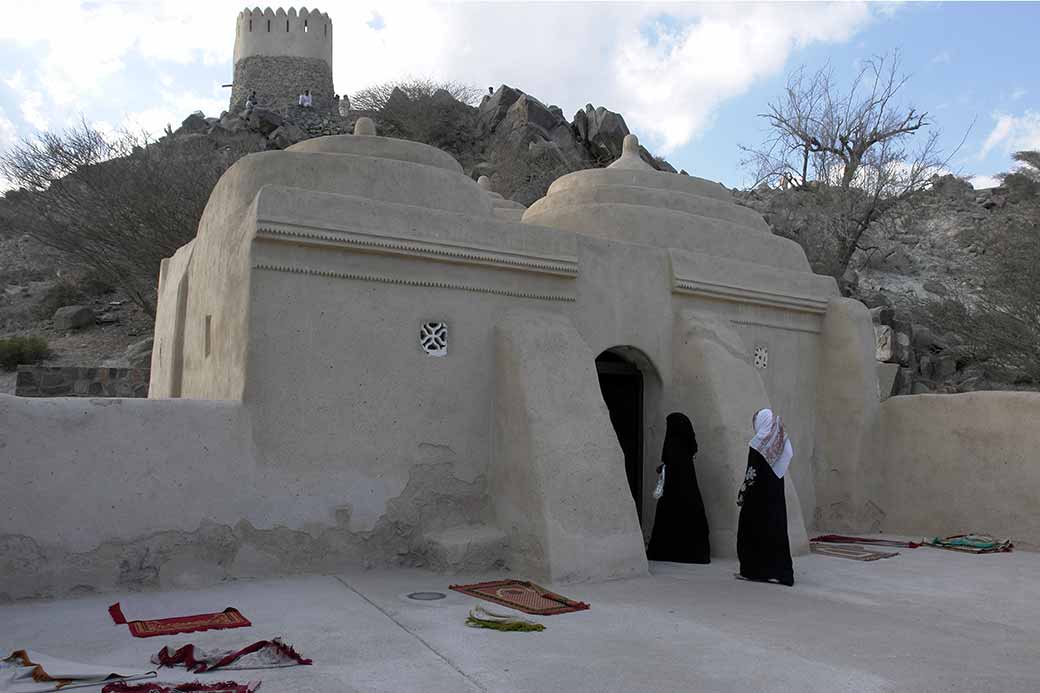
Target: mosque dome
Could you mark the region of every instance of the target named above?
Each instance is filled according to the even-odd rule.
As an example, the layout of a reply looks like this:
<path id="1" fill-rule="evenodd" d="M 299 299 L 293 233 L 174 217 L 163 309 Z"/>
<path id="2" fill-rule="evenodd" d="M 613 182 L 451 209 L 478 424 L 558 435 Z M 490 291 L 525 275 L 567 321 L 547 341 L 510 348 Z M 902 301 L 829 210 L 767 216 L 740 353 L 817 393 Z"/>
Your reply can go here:
<path id="1" fill-rule="evenodd" d="M 808 263 L 800 246 L 795 242 L 773 235 L 760 213 L 737 204 L 731 192 L 719 184 L 704 179 L 655 170 L 640 157 L 638 139 L 632 134 L 625 137 L 622 156 L 607 168 L 578 171 L 561 177 L 550 186 L 546 196 L 532 204 L 523 215 L 523 222 L 566 230 L 603 239 L 668 248 L 677 248 L 797 271 L 808 271 Z"/>

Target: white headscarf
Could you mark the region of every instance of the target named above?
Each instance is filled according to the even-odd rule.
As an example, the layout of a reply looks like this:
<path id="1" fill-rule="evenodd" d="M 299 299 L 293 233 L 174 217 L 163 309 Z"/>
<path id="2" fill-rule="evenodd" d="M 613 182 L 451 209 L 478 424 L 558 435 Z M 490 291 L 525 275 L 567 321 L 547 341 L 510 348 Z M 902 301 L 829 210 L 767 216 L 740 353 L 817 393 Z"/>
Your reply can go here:
<path id="1" fill-rule="evenodd" d="M 793 448 L 784 428 L 781 417 L 774 415 L 770 409 L 762 409 L 755 414 L 753 420 L 755 435 L 749 442 L 749 446 L 761 454 L 778 478 L 783 478 L 793 456 Z"/>

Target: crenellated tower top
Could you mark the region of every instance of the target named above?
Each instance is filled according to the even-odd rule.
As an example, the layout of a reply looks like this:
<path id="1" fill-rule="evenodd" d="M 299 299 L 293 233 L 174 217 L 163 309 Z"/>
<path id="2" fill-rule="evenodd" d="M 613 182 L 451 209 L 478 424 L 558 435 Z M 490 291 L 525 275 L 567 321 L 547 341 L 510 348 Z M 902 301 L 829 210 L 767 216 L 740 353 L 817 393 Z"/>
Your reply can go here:
<path id="1" fill-rule="evenodd" d="M 259 106 L 280 109 L 293 106 L 304 91 L 310 91 L 315 109 L 334 113 L 339 110 L 334 95 L 332 76 L 333 54 L 333 25 L 329 15 L 316 9 L 261 9 L 257 7 L 241 11 L 237 17 L 234 51 L 234 81 L 230 106 L 233 111 L 242 109 L 250 95 L 255 91 Z"/>
<path id="2" fill-rule="evenodd" d="M 269 8 L 262 10 L 258 7 L 241 11 L 237 17 L 234 57 L 235 63 L 244 58 L 255 56 L 280 56 L 323 59 L 331 68 L 333 53 L 333 27 L 329 15 L 318 10 L 300 9 L 298 13 L 295 8 L 273 10 Z"/>

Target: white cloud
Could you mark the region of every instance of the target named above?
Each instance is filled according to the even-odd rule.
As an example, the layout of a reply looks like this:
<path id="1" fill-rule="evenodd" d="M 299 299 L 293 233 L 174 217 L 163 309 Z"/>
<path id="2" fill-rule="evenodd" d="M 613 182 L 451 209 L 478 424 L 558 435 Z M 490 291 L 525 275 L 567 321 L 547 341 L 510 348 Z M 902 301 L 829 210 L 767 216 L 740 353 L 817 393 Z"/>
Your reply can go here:
<path id="1" fill-rule="evenodd" d="M 20 107 L 22 118 L 33 128 L 39 130 L 48 130 L 48 118 L 43 111 L 44 97 L 42 93 L 38 91 L 34 91 L 28 93 L 23 96 L 20 103 Z"/>
<path id="2" fill-rule="evenodd" d="M 0 108 L 0 149 L 5 149 L 14 143 L 17 138 L 17 129 L 10 119 L 7 118 L 3 110 Z"/>
<path id="3" fill-rule="evenodd" d="M 1027 89 L 1019 87 L 1014 90 L 1011 95 L 1011 100 L 1018 100 L 1023 97 L 1028 93 Z"/>
<path id="4" fill-rule="evenodd" d="M 996 123 L 983 144 L 978 156 L 984 158 L 997 148 L 1008 153 L 1015 151 L 1040 149 L 1040 112 L 1032 111 L 1025 111 L 1021 115 L 1005 114 L 994 114 Z"/>
<path id="5" fill-rule="evenodd" d="M 995 177 L 984 175 L 970 177 L 968 181 L 975 190 L 997 187 L 1001 184 L 1001 181 Z"/>
<path id="6" fill-rule="evenodd" d="M 226 100 L 212 98 L 189 92 L 164 93 L 160 105 L 128 113 L 123 119 L 122 128 L 144 132 L 152 136 L 161 135 L 167 125 L 171 125 L 173 129 L 177 129 L 182 121 L 193 111 L 199 110 L 208 115 L 218 115 L 227 105 Z"/>
<path id="7" fill-rule="evenodd" d="M 508 83 L 562 107 L 568 116 L 589 101 L 619 111 L 650 146 L 668 153 L 707 129 L 720 104 L 783 70 L 795 50 L 814 43 L 846 41 L 875 17 L 895 11 L 886 6 L 861 3 L 819 4 L 686 4 L 484 3 L 370 2 L 331 9 L 336 41 L 334 73 L 338 92 L 352 92 L 369 84 L 410 76 L 467 82 L 480 87 Z M 46 21 L 41 21 L 37 0 L 8 0 L 0 40 L 33 57 L 19 83 L 43 94 L 56 122 L 70 114 L 117 120 L 127 112 L 152 125 L 166 119 L 177 121 L 198 107 L 213 115 L 226 105 L 227 92 L 150 104 L 125 85 L 143 82 L 196 94 L 198 86 L 168 79 L 176 65 L 226 65 L 229 79 L 236 17 L 245 4 L 238 0 L 153 0 L 149 2 L 100 2 L 84 0 L 48 0 Z"/>
<path id="8" fill-rule="evenodd" d="M 24 82 L 24 75 L 22 70 L 18 68 L 10 78 L 4 79 L 4 83 L 13 91 L 19 91 L 23 88 Z"/>
<path id="9" fill-rule="evenodd" d="M 930 62 L 933 64 L 947 64 L 952 62 L 952 55 L 948 50 L 944 50 L 933 57 Z"/>
<path id="10" fill-rule="evenodd" d="M 814 43 L 845 41 L 872 19 L 872 8 L 864 4 L 807 5 L 721 4 L 652 6 L 629 4 L 491 4 L 442 5 L 381 3 L 376 9 L 355 8 L 350 17 L 333 16 L 336 26 L 336 88 L 349 93 L 369 84 L 410 75 L 469 82 L 482 88 L 507 83 L 562 107 L 568 117 L 589 101 L 622 113 L 631 128 L 644 136 L 648 144 L 666 153 L 683 145 L 705 129 L 721 103 L 748 90 L 755 82 L 781 72 L 795 49 Z M 368 23 L 376 10 L 382 22 L 377 30 Z M 379 56 L 359 69 L 358 56 Z"/>

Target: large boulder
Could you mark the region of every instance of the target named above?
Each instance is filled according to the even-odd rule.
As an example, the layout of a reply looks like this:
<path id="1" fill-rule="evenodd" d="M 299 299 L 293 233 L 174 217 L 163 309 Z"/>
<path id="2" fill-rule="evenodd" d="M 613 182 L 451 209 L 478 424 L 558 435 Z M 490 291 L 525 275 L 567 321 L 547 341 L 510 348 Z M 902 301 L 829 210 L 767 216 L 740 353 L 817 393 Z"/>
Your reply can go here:
<path id="1" fill-rule="evenodd" d="M 253 108 L 248 114 L 246 121 L 249 128 L 259 132 L 267 137 L 285 122 L 283 117 L 274 111 L 262 108 Z"/>
<path id="2" fill-rule="evenodd" d="M 951 174 L 940 176 L 935 174 L 931 179 L 931 187 L 933 191 L 940 196 L 952 199 L 971 199 L 975 196 L 975 191 L 972 185 L 965 180 L 957 177 Z"/>
<path id="3" fill-rule="evenodd" d="M 92 309 L 86 306 L 76 305 L 60 307 L 53 315 L 53 321 L 55 329 L 64 330 L 77 329 L 95 324 L 95 315 Z"/>
<path id="4" fill-rule="evenodd" d="M 308 138 L 308 133 L 293 123 L 286 122 L 271 133 L 268 138 L 269 146 L 275 149 L 285 149 L 290 146 Z"/>
<path id="5" fill-rule="evenodd" d="M 532 128 L 545 139 L 549 139 L 551 132 L 559 126 L 565 124 L 563 118 L 552 113 L 546 106 L 536 99 L 526 94 L 521 94 L 508 109 L 504 117 L 500 122 L 500 127 L 506 127 L 510 130 L 517 130 L 523 128 Z"/>
<path id="6" fill-rule="evenodd" d="M 591 155 L 601 161 L 613 161 L 621 155 L 624 137 L 630 132 L 622 116 L 603 107 L 594 108 L 591 104 L 587 104 L 584 110 L 576 113 L 574 120 L 574 127 L 580 140 L 584 142 Z"/>
<path id="7" fill-rule="evenodd" d="M 211 126 L 203 112 L 199 111 L 195 111 L 184 120 L 178 130 L 178 134 L 197 133 L 204 133 L 208 131 Z"/>
<path id="8" fill-rule="evenodd" d="M 490 96 L 483 99 L 480 105 L 478 115 L 478 126 L 482 133 L 492 132 L 504 118 L 511 107 L 523 94 L 519 91 L 503 84 Z"/>

